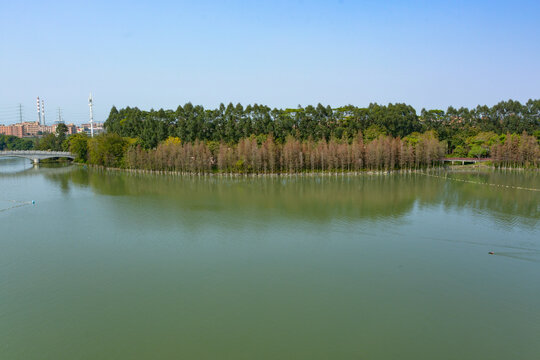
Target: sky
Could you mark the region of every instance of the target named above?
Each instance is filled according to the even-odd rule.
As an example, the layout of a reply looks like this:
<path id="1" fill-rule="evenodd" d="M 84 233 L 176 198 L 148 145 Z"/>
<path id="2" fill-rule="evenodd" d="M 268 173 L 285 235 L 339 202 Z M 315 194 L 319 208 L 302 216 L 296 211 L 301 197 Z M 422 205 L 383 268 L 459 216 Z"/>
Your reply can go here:
<path id="1" fill-rule="evenodd" d="M 214 108 L 221 103 L 258 103 L 280 108 L 321 104 L 335 106 L 350 104 L 363 107 L 373 103 L 408 103 L 419 111 L 423 108 L 472 107 L 481 104 L 493 105 L 502 100 L 512 99 L 525 102 L 530 98 L 540 99 L 540 1 L 393 1 L 311 0 L 242 1 L 238 0 L 155 1 L 18 1 L 0 0 L 0 124 L 19 121 L 19 104 L 22 104 L 24 121 L 37 119 L 35 104 L 37 95 L 45 100 L 46 120 L 55 121 L 59 107 L 66 122 L 82 123 L 88 120 L 88 94 L 93 92 L 95 121 L 105 121 L 113 104 L 119 108 L 129 106 L 144 109 L 175 108 L 188 102 Z"/>

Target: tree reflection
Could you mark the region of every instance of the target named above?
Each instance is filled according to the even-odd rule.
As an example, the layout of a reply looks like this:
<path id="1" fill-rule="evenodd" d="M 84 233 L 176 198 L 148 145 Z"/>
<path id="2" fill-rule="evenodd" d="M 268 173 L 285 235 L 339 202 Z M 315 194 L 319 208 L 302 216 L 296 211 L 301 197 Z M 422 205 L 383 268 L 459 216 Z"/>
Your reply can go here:
<path id="1" fill-rule="evenodd" d="M 258 216 L 294 218 L 320 222 L 327 222 L 336 219 L 351 221 L 363 219 L 373 221 L 391 218 L 398 219 L 410 213 L 416 204 L 420 207 L 432 207 L 442 205 L 446 211 L 480 211 L 502 226 L 511 227 L 518 225 L 530 227 L 536 227 L 540 218 L 540 192 L 490 186 L 496 184 L 534 188 L 539 185 L 539 175 L 535 172 L 510 172 L 494 171 L 446 173 L 447 179 L 429 177 L 422 174 L 365 175 L 353 176 L 327 176 L 247 177 L 150 175 L 88 169 L 78 167 L 69 172 L 45 174 L 47 178 L 65 188 L 67 180 L 78 186 L 88 187 L 100 195 L 136 197 L 140 206 L 150 205 L 160 210 L 160 216 L 178 220 L 177 212 L 213 212 L 232 217 Z M 455 179 L 464 179 L 476 183 L 460 182 Z"/>

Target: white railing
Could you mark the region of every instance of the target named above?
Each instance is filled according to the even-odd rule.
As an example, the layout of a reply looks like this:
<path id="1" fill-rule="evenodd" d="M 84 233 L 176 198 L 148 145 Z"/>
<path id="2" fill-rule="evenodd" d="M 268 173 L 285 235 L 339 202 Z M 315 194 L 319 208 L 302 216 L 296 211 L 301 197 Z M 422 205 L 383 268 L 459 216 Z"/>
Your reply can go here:
<path id="1" fill-rule="evenodd" d="M 66 157 L 64 156 L 70 157 L 74 156 L 73 154 L 69 152 L 49 151 L 43 151 L 23 150 L 9 150 L 5 151 L 0 151 L 0 155 L 8 155 L 29 156 L 42 155 L 54 157 L 55 156 L 62 157 Z"/>

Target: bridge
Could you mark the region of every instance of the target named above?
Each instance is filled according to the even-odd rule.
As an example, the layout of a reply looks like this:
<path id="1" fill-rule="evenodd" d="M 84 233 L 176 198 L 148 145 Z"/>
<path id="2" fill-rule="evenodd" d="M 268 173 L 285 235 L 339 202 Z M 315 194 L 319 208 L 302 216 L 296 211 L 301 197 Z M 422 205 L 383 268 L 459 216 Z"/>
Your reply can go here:
<path id="1" fill-rule="evenodd" d="M 0 151 L 0 157 L 17 157 L 24 158 L 32 160 L 34 164 L 38 164 L 41 160 L 55 158 L 64 158 L 75 159 L 75 156 L 71 152 L 48 151 L 22 150 L 17 150 L 13 151 L 7 150 L 9 151 Z"/>
<path id="2" fill-rule="evenodd" d="M 457 158 L 445 158 L 441 160 L 445 162 L 449 162 L 452 164 L 455 162 L 461 162 L 462 165 L 465 165 L 465 163 L 478 163 L 490 161 L 493 159 L 489 158 L 459 158 L 455 157 Z"/>

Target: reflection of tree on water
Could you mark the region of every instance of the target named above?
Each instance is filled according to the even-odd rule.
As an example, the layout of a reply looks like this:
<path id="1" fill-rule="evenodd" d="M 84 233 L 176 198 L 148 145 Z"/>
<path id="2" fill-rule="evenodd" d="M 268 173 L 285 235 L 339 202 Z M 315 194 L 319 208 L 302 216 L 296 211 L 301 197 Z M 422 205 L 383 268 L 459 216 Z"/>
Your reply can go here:
<path id="1" fill-rule="evenodd" d="M 33 165 L 30 163 L 27 164 L 29 165 L 15 171 L 0 171 L 0 178 L 17 178 L 29 176 L 41 176 L 45 175 L 56 176 L 73 171 L 76 167 L 72 165 L 58 164 L 47 164 Z M 19 164 L 21 163 L 20 159 L 17 159 Z"/>
<path id="2" fill-rule="evenodd" d="M 23 173 L 32 169 L 32 164 L 30 160 L 14 157 L 0 157 L 0 177 L 9 177 L 10 175 L 19 174 Z"/>
<path id="3" fill-rule="evenodd" d="M 156 175 L 138 175 L 110 172 L 106 174 L 94 171 L 75 171 L 69 174 L 73 182 L 82 185 L 89 185 L 98 193 L 115 196 L 124 195 L 147 197 L 158 197 L 163 200 L 163 207 L 177 207 L 190 210 L 210 210 L 223 211 L 235 213 L 239 210 L 253 212 L 270 212 L 275 211 L 284 215 L 290 214 L 295 216 L 329 220 L 335 217 L 356 218 L 360 217 L 375 218 L 391 216 L 396 217 L 403 216 L 411 209 L 419 191 L 426 191 L 425 179 L 420 178 L 410 179 L 406 184 L 407 190 L 399 190 L 400 185 L 387 176 L 335 177 L 270 177 L 248 178 L 202 177 L 191 176 L 179 177 Z"/>
<path id="4" fill-rule="evenodd" d="M 30 171 L 23 174 L 26 175 L 42 175 L 46 179 L 50 180 L 60 185 L 61 192 L 65 194 L 70 193 L 70 174 L 78 170 L 78 166 L 59 164 L 48 164 L 46 165 L 40 165 L 35 167 Z"/>
<path id="5" fill-rule="evenodd" d="M 173 218 L 176 211 L 218 211 L 233 216 L 249 216 L 253 215 L 294 217 L 320 221 L 339 219 L 351 220 L 360 219 L 375 220 L 387 218 L 398 219 L 410 212 L 416 202 L 420 206 L 435 206 L 441 204 L 448 210 L 459 211 L 470 209 L 485 212 L 500 225 L 511 227 L 517 225 L 536 226 L 540 217 L 539 207 L 540 194 L 514 189 L 503 189 L 487 186 L 426 177 L 420 174 L 390 175 L 266 177 L 235 177 L 143 175 L 119 172 L 106 172 L 78 168 L 66 174 L 46 175 L 52 180 L 66 186 L 67 179 L 77 185 L 89 186 L 98 193 L 113 196 L 136 196 L 140 202 L 159 200 L 159 207 L 169 212 Z M 506 174 L 497 170 L 478 173 L 449 173 L 450 176 L 473 178 L 487 183 L 516 184 L 523 186 L 537 186 L 538 174 L 525 172 Z"/>
<path id="6" fill-rule="evenodd" d="M 70 177 L 68 174 L 79 168 L 68 163 L 56 163 L 33 165 L 28 159 L 14 158 L 7 158 L 7 161 L 2 158 L 2 165 L 7 165 L 6 167 L 9 171 L 1 171 L 4 169 L 0 169 L 0 179 L 6 179 L 10 178 L 17 179 L 24 177 L 39 177 L 43 176 L 47 179 L 51 180 L 55 183 L 59 183 L 63 193 L 68 193 L 70 189 L 69 187 L 70 183 Z"/>

